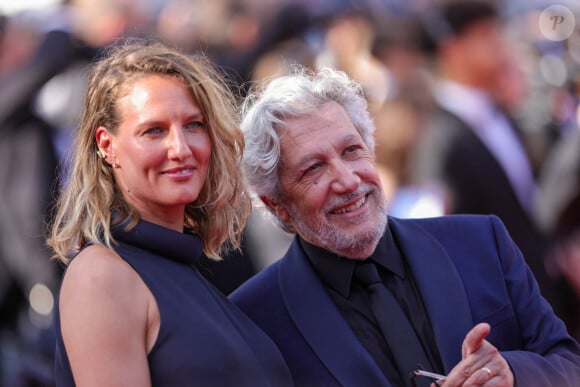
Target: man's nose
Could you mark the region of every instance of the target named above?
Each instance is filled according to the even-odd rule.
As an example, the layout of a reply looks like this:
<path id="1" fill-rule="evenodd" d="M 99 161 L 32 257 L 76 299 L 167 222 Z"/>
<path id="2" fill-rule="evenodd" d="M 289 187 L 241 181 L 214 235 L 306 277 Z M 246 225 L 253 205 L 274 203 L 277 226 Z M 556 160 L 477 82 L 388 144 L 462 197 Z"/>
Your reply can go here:
<path id="1" fill-rule="evenodd" d="M 351 168 L 351 167 L 344 163 L 337 163 L 333 168 L 333 174 L 332 189 L 336 192 L 342 193 L 349 192 L 353 192 L 357 190 L 361 182 L 361 180 L 355 169 Z"/>

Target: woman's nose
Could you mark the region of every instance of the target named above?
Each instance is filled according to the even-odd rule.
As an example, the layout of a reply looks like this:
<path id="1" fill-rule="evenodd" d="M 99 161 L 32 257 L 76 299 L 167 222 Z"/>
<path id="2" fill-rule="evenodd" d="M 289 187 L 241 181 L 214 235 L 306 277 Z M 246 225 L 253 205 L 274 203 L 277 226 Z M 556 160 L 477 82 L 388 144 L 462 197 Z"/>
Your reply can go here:
<path id="1" fill-rule="evenodd" d="M 169 158 L 176 159 L 182 159 L 188 156 L 191 152 L 188 144 L 185 137 L 182 128 L 174 129 L 170 130 L 170 135 L 168 139 L 168 152 Z"/>

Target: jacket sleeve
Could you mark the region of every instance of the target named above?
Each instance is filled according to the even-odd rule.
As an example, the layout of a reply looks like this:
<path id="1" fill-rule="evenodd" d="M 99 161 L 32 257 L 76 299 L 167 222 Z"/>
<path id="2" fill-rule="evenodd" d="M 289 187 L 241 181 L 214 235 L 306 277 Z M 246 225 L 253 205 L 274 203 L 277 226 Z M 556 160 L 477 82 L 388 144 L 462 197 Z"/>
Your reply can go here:
<path id="1" fill-rule="evenodd" d="M 567 332 L 565 325 L 554 313 L 550 305 L 541 295 L 536 281 L 524 260 L 521 253 L 509 236 L 501 221 L 496 216 L 491 218 L 507 289 L 514 309 L 519 326 L 521 341 L 521 350 L 503 351 L 501 352 L 508 362 L 514 374 L 516 386 L 543 386 L 571 387 L 580 385 L 580 346 Z"/>

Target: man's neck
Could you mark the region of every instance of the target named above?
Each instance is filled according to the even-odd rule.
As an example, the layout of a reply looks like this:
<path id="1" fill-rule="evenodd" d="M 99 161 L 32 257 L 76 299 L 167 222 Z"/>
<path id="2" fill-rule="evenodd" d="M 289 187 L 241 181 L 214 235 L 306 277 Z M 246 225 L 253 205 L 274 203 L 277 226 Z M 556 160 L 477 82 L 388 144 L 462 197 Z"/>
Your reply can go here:
<path id="1" fill-rule="evenodd" d="M 461 68 L 454 69 L 454 68 L 443 67 L 440 72 L 439 76 L 441 79 L 467 86 L 468 87 L 480 89 L 488 91 L 492 88 L 489 83 L 485 77 L 481 77 L 475 76 L 468 71 Z"/>

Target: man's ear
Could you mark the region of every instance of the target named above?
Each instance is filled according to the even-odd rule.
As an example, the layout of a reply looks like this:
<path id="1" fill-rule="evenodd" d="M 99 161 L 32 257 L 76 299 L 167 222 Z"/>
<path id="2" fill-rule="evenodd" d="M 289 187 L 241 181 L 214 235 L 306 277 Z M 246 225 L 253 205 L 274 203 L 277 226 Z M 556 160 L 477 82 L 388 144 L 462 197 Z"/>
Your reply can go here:
<path id="1" fill-rule="evenodd" d="M 284 223 L 288 222 L 290 219 L 290 215 L 286 208 L 280 204 L 276 203 L 269 198 L 265 196 L 259 196 L 262 201 L 279 220 Z"/>

